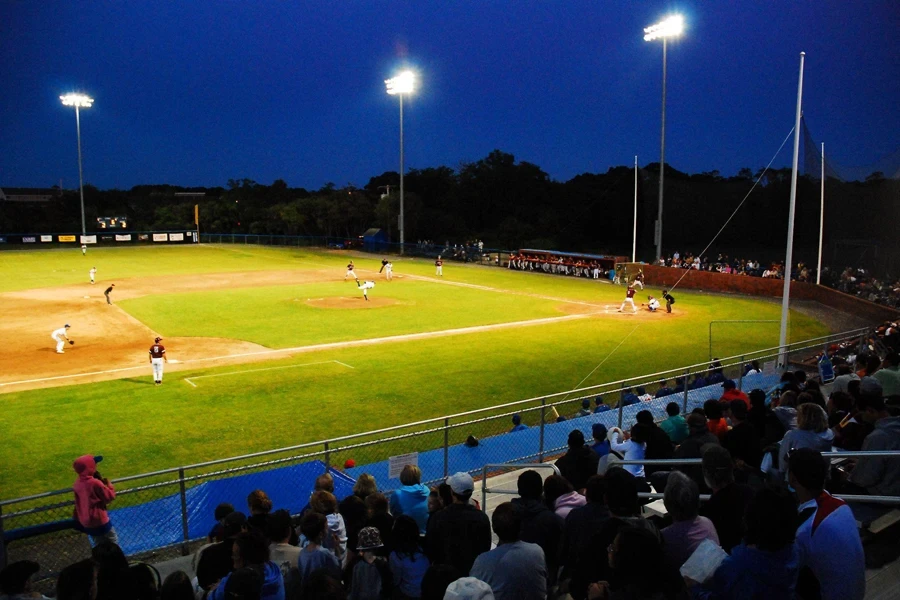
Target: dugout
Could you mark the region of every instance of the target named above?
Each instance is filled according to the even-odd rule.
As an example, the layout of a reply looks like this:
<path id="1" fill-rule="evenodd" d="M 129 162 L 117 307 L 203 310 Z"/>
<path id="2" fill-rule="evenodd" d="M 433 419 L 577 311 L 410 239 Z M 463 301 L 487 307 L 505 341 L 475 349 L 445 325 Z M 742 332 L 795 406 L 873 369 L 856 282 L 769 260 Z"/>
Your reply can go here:
<path id="1" fill-rule="evenodd" d="M 386 234 L 382 229 L 376 228 L 371 228 L 365 231 L 361 237 L 363 245 L 363 251 L 371 253 L 381 253 L 386 251 L 390 245 Z"/>
<path id="2" fill-rule="evenodd" d="M 626 262 L 628 258 L 624 256 L 617 256 L 564 252 L 551 250 L 529 249 L 519 249 L 518 254 L 527 258 L 541 262 L 558 262 L 561 257 L 564 264 L 571 266 L 578 262 L 591 263 L 598 263 L 604 271 L 614 270 L 617 264 Z"/>

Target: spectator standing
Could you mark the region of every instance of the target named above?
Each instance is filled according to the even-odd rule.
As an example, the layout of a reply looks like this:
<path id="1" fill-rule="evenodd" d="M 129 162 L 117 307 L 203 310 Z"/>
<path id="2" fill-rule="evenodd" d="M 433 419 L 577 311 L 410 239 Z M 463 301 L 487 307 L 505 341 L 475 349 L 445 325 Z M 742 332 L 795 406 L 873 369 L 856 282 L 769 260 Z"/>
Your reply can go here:
<path id="1" fill-rule="evenodd" d="M 253 491 L 248 495 L 247 502 L 248 508 L 250 515 L 247 520 L 248 527 L 253 528 L 265 535 L 267 531 L 267 522 L 273 506 L 272 502 L 264 491 L 258 489 Z"/>
<path id="2" fill-rule="evenodd" d="M 584 435 L 580 430 L 576 429 L 570 432 L 568 438 L 568 451 L 560 458 L 555 463 L 562 476 L 567 479 L 576 490 L 584 488 L 586 482 L 589 477 L 597 473 L 599 457 L 591 448 L 586 446 Z"/>
<path id="3" fill-rule="evenodd" d="M 548 572 L 543 551 L 537 544 L 525 542 L 520 539 L 523 517 L 521 508 L 508 501 L 497 506 L 492 516 L 492 528 L 499 538 L 497 548 L 477 556 L 469 575 L 490 585 L 496 600 L 545 600 L 547 596 L 547 584 Z"/>
<path id="4" fill-rule="evenodd" d="M 281 509 L 268 516 L 266 536 L 270 541 L 269 553 L 271 561 L 278 566 L 282 573 L 286 589 L 292 589 L 299 581 L 299 575 L 296 569 L 302 548 L 288 543 L 294 533 L 291 523 L 291 517 L 289 511 Z"/>
<path id="5" fill-rule="evenodd" d="M 360 531 L 357 552 L 353 557 L 348 565 L 346 579 L 349 583 L 349 589 L 348 600 L 385 600 L 391 597 L 392 587 L 392 581 L 390 568 L 385 558 L 377 555 L 376 551 L 383 548 L 378 530 L 373 527 L 366 527 Z"/>
<path id="6" fill-rule="evenodd" d="M 390 499 L 390 511 L 395 518 L 401 515 L 410 515 L 418 524 L 421 536 L 425 534 L 426 526 L 428 519 L 428 509 L 427 505 L 430 489 L 421 483 L 421 471 L 417 465 L 405 465 L 400 474 L 400 481 L 402 486 L 392 493 Z"/>
<path id="7" fill-rule="evenodd" d="M 377 492 L 377 486 L 374 477 L 366 472 L 358 476 L 353 488 L 353 493 L 342 500 L 339 504 L 339 512 L 344 519 L 347 531 L 348 545 L 348 550 L 355 552 L 358 533 L 366 524 L 367 512 L 365 501 L 366 497 L 370 494 Z"/>
<path id="8" fill-rule="evenodd" d="M 787 463 L 790 453 L 794 450 L 801 448 L 811 448 L 820 452 L 827 452 L 831 451 L 834 434 L 828 427 L 826 413 L 821 407 L 812 403 L 800 404 L 797 410 L 797 428 L 786 433 L 779 448 L 778 463 L 779 469 L 786 481 L 788 469 Z"/>
<path id="9" fill-rule="evenodd" d="M 444 563 L 454 565 L 463 575 L 468 575 L 476 557 L 491 548 L 491 528 L 489 518 L 469 502 L 474 489 L 474 480 L 466 473 L 460 472 L 448 477 L 447 482 L 451 489 L 452 503 L 434 515 L 429 524 L 429 528 L 426 534 L 426 546 L 431 564 Z"/>
<path id="10" fill-rule="evenodd" d="M 713 491 L 710 499 L 700 507 L 699 514 L 708 518 L 714 525 L 722 548 L 730 553 L 732 548 L 741 542 L 744 534 L 744 518 L 747 507 L 753 496 L 753 489 L 743 483 L 736 483 L 734 478 L 732 458 L 726 449 L 717 445 L 711 445 L 703 451 L 702 470 L 705 483 Z"/>
<path id="11" fill-rule="evenodd" d="M 544 482 L 540 474 L 534 470 L 527 470 L 518 477 L 517 484 L 519 498 L 514 498 L 511 502 L 522 510 L 522 523 L 520 539 L 525 542 L 538 544 L 544 553 L 551 584 L 555 582 L 555 576 L 560 565 L 565 521 L 542 501 L 543 489 Z"/>
<path id="12" fill-rule="evenodd" d="M 89 535 L 94 545 L 105 539 L 117 544 L 118 537 L 115 529 L 108 516 L 107 507 L 116 497 L 114 487 L 107 478 L 101 476 L 97 469 L 97 463 L 102 461 L 102 456 L 84 455 L 74 461 L 73 468 L 78 476 L 73 485 L 73 490 L 75 498 L 74 517 L 77 529 Z"/>
<path id="13" fill-rule="evenodd" d="M 673 520 L 673 524 L 661 530 L 664 543 L 666 563 L 673 569 L 679 569 L 701 542 L 708 539 L 719 545 L 719 539 L 714 524 L 707 518 L 699 515 L 699 489 L 696 483 L 683 473 L 675 471 L 670 473 L 664 494 L 664 503 L 669 515 Z"/>
<path id="14" fill-rule="evenodd" d="M 368 511 L 368 517 L 365 525 L 378 529 L 383 548 L 382 553 L 387 556 L 392 548 L 392 533 L 394 522 L 394 518 L 389 511 L 389 503 L 387 498 L 382 494 L 377 492 L 369 495 L 366 499 L 366 504 Z"/>
<path id="15" fill-rule="evenodd" d="M 418 526 L 413 518 L 408 515 L 401 515 L 395 519 L 393 534 L 394 549 L 389 556 L 389 562 L 396 600 L 404 600 L 422 597 L 422 580 L 430 565 L 429 561 L 422 551 Z"/>
<path id="16" fill-rule="evenodd" d="M 689 433 L 686 421 L 680 414 L 680 406 L 675 402 L 669 402 L 666 407 L 668 418 L 662 421 L 659 426 L 667 435 L 671 443 L 675 445 L 679 444 L 688 437 Z"/>
<path id="17" fill-rule="evenodd" d="M 298 558 L 298 566 L 299 576 L 304 589 L 311 575 L 318 571 L 323 571 L 340 581 L 342 575 L 339 561 L 333 552 L 322 545 L 323 539 L 328 530 L 327 520 L 324 515 L 310 511 L 301 520 L 300 528 L 303 536 L 309 543 L 302 549 Z"/>
<path id="18" fill-rule="evenodd" d="M 824 488 L 830 465 L 818 451 L 810 448 L 801 448 L 792 453 L 789 468 L 789 482 L 796 492 L 799 503 L 800 525 L 797 531 L 796 544 L 799 551 L 801 569 L 797 592 L 803 598 L 814 597 L 815 592 L 824 600 L 862 600 L 865 595 L 866 584 L 865 573 L 865 558 L 855 518 L 849 506 L 843 501 L 830 495 Z"/>

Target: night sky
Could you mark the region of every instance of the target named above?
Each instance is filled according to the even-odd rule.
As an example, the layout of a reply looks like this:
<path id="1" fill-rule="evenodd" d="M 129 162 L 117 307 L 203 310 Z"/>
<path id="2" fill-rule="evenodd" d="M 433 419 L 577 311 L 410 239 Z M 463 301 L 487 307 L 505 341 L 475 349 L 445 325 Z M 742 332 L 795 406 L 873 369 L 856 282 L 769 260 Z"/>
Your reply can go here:
<path id="1" fill-rule="evenodd" d="M 659 160 L 662 43 L 642 41 L 643 28 L 674 12 L 682 12 L 688 27 L 683 37 L 668 44 L 667 163 L 691 174 L 717 169 L 724 175 L 765 166 L 793 125 L 800 51 L 806 51 L 804 111 L 810 130 L 837 165 L 872 165 L 897 151 L 900 128 L 900 5 L 894 0 L 863 2 L 821 0 L 730 2 L 639 2 L 618 0 L 338 1 L 96 1 L 0 1 L 0 80 L 4 89 L 0 98 L 0 186 L 78 187 L 75 111 L 60 104 L 59 95 L 72 91 L 88 92 L 97 102 L 81 113 L 85 182 L 104 188 L 160 183 L 189 186 L 224 186 L 229 178 L 248 178 L 267 184 L 281 177 L 291 186 L 316 189 L 328 183 L 365 185 L 371 176 L 399 169 L 399 111 L 397 98 L 386 95 L 383 80 L 410 66 L 418 73 L 420 90 L 404 101 L 406 168 L 424 168 L 479 160 L 496 148 L 542 167 L 556 181 L 631 163 L 636 153 L 642 166 Z M 791 146 L 787 143 L 774 166 L 790 166 Z"/>

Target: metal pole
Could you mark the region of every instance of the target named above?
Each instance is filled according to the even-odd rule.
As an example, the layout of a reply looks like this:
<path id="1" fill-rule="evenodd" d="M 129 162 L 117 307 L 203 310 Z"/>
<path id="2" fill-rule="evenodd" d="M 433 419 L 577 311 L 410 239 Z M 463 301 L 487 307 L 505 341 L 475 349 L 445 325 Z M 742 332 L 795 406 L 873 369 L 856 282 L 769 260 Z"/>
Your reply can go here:
<path id="1" fill-rule="evenodd" d="M 330 455 L 329 444 L 326 440 L 326 442 L 324 442 L 324 460 L 326 467 L 330 467 Z"/>
<path id="2" fill-rule="evenodd" d="M 184 469 L 183 467 L 179 469 L 179 482 L 181 506 L 182 527 L 183 537 L 183 542 L 181 551 L 183 556 L 187 556 L 190 554 L 188 540 L 189 542 L 189 535 L 188 518 L 185 483 Z"/>
<path id="3" fill-rule="evenodd" d="M 787 363 L 787 357 L 786 348 L 792 260 L 794 226 L 798 167 L 800 128 L 800 122 L 802 114 L 802 93 L 805 52 L 801 52 L 798 86 L 797 103 L 794 132 L 793 160 L 789 211 L 786 256 L 785 260 L 784 279 L 779 346 L 779 367 L 784 368 Z"/>
<path id="4" fill-rule="evenodd" d="M 825 159 L 824 142 L 821 145 L 821 178 L 820 201 L 820 227 L 819 236 L 818 257 L 816 275 L 816 284 L 820 286 L 821 278 L 821 270 L 823 243 L 824 215 L 824 203 L 825 181 Z"/>
<path id="5" fill-rule="evenodd" d="M 662 256 L 663 211 L 664 168 L 665 154 L 665 125 L 666 103 L 666 79 L 667 57 L 667 43 L 666 38 L 663 38 L 663 66 L 662 89 L 661 133 L 661 147 L 658 200 L 657 232 L 657 262 Z"/>
<path id="6" fill-rule="evenodd" d="M 683 402 L 682 413 L 685 413 L 687 411 L 688 401 L 688 393 L 689 389 L 688 386 L 689 382 L 690 370 L 686 368 L 684 375 L 683 383 L 684 387 L 683 394 Z"/>
<path id="7" fill-rule="evenodd" d="M 742 392 L 742 381 L 745 369 L 744 370 L 745 360 L 745 356 L 741 356 L 740 363 L 739 375 L 737 389 Z"/>
<path id="8" fill-rule="evenodd" d="M 621 430 L 623 421 L 624 397 L 625 384 L 622 382 L 620 392 L 620 399 L 618 403 L 619 407 L 618 416 L 618 426 Z"/>
<path id="9" fill-rule="evenodd" d="M 443 470 L 445 479 L 449 476 L 449 418 L 444 418 L 444 468 Z"/>
<path id="10" fill-rule="evenodd" d="M 540 431 L 539 440 L 539 462 L 543 462 L 544 457 L 545 441 L 545 428 L 546 406 L 546 398 L 542 398 L 541 413 Z"/>
<path id="11" fill-rule="evenodd" d="M 633 238 L 632 263 L 636 262 L 636 245 L 637 225 L 638 197 L 637 199 L 638 168 L 638 158 L 635 154 L 634 167 L 634 211 Z"/>
<path id="12" fill-rule="evenodd" d="M 400 234 L 400 251 L 401 257 L 404 253 L 405 233 L 404 204 L 404 158 L 403 125 L 403 93 L 399 94 L 400 118 L 400 220 L 399 224 Z"/>
<path id="13" fill-rule="evenodd" d="M 81 146 L 80 123 L 80 113 L 79 106 L 75 104 L 78 151 L 79 177 L 80 203 L 81 209 L 82 237 L 86 236 L 86 229 L 83 186 L 82 151 Z M 83 238 L 80 243 L 84 244 Z"/>

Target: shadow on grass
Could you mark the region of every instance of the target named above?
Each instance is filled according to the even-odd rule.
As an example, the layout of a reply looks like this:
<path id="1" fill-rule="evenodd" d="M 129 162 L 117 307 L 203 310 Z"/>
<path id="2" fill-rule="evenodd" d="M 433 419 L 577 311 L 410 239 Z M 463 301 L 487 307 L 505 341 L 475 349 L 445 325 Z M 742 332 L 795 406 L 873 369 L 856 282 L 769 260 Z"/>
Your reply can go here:
<path id="1" fill-rule="evenodd" d="M 123 380 L 134 384 L 151 386 L 155 384 L 154 383 L 152 377 L 144 378 L 133 377 L 131 378 L 124 378 Z"/>

